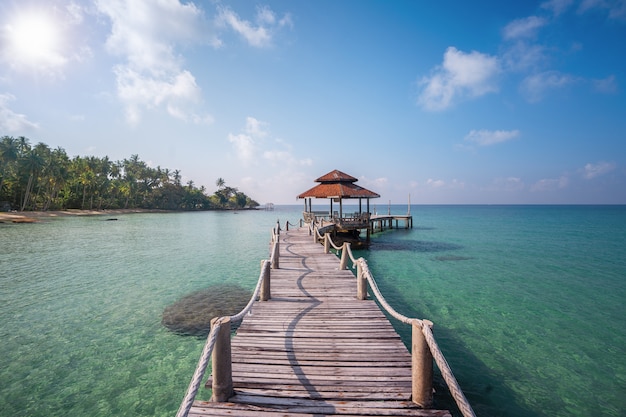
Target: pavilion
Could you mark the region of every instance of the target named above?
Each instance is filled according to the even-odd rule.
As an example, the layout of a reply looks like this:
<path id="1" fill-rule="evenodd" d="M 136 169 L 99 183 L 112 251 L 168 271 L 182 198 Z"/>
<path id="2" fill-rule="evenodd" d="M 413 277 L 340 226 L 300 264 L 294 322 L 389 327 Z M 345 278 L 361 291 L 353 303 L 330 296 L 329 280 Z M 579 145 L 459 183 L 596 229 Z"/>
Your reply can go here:
<path id="1" fill-rule="evenodd" d="M 379 198 L 381 195 L 355 184 L 359 179 L 353 177 L 338 170 L 334 170 L 315 180 L 319 184 L 297 196 L 305 201 L 305 206 L 304 215 L 305 219 L 313 219 L 317 216 L 322 217 L 333 222 L 340 231 L 358 231 L 358 229 L 368 229 L 370 215 L 369 200 L 372 198 Z M 312 207 L 312 199 L 330 199 L 330 209 L 328 213 L 313 212 Z M 359 203 L 359 212 L 344 216 L 343 209 L 343 201 L 347 199 L 358 199 Z M 339 203 L 339 212 L 333 210 L 333 203 Z M 364 199 L 366 202 L 366 210 L 364 213 L 362 205 Z"/>

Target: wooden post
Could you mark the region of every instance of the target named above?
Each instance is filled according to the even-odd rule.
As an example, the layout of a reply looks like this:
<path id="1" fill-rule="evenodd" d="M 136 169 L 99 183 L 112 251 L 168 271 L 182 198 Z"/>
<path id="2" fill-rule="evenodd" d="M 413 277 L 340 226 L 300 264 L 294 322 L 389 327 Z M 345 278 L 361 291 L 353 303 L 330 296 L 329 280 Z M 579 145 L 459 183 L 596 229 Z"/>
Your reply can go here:
<path id="1" fill-rule="evenodd" d="M 259 301 L 267 301 L 271 299 L 270 270 L 270 262 L 263 260 L 261 263 L 263 278 L 262 284 L 260 290 Z"/>
<path id="2" fill-rule="evenodd" d="M 360 262 L 358 262 L 357 265 L 357 299 L 360 300 L 366 300 L 367 298 L 367 281 L 365 276 L 364 276 Z"/>
<path id="3" fill-rule="evenodd" d="M 347 269 L 348 255 L 348 251 L 350 243 L 345 241 L 342 247 L 342 252 L 339 270 L 343 270 Z"/>
<path id="4" fill-rule="evenodd" d="M 211 401 L 216 402 L 225 402 L 234 394 L 232 376 L 231 338 L 231 326 L 230 317 L 223 317 L 219 318 L 214 318 L 211 322 L 211 327 L 215 326 L 218 322 L 221 324 L 217 337 L 212 355 L 212 394 Z"/>
<path id="5" fill-rule="evenodd" d="M 279 269 L 279 265 L 280 245 L 280 241 L 277 235 L 273 248 L 272 265 L 272 269 Z"/>
<path id="6" fill-rule="evenodd" d="M 428 326 L 432 329 L 433 323 L 427 320 L 418 321 L 413 319 L 412 327 L 412 401 L 422 407 L 427 408 L 432 406 L 433 398 L 433 358 L 423 333 L 422 326 Z"/>
<path id="7" fill-rule="evenodd" d="M 327 254 L 329 253 L 330 249 L 330 238 L 329 233 L 325 233 L 324 236 L 324 253 Z"/>
<path id="8" fill-rule="evenodd" d="M 280 223 L 278 219 L 277 218 L 276 229 L 276 234 L 279 235 L 280 235 Z"/>

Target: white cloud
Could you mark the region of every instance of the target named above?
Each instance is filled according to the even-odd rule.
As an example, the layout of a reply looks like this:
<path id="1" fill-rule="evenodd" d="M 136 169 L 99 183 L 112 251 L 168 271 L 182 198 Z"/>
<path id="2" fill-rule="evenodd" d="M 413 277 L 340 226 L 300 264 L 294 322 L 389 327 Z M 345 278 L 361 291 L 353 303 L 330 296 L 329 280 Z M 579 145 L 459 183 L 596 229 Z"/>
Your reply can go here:
<path id="1" fill-rule="evenodd" d="M 505 26 L 503 33 L 504 38 L 509 40 L 514 39 L 535 37 L 539 29 L 547 24 L 547 20 L 537 16 L 530 16 L 528 17 L 514 20 Z"/>
<path id="2" fill-rule="evenodd" d="M 293 154 L 292 147 L 284 140 L 273 138 L 268 129 L 269 123 L 257 119 L 250 116 L 246 118 L 246 123 L 240 134 L 228 134 L 228 140 L 233 144 L 237 157 L 245 166 L 258 164 L 262 159 L 273 166 L 311 166 L 313 161 L 309 158 L 305 158 L 299 159 Z M 270 139 L 276 148 L 269 148 L 267 143 Z"/>
<path id="3" fill-rule="evenodd" d="M 441 188 L 445 186 L 446 184 L 444 180 L 437 180 L 431 179 L 429 178 L 426 183 L 426 185 L 432 188 Z"/>
<path id="4" fill-rule="evenodd" d="M 532 75 L 525 78 L 520 88 L 522 93 L 529 102 L 536 102 L 541 101 L 546 91 L 565 87 L 578 81 L 576 77 L 567 74 L 563 74 L 557 71 L 548 71 Z"/>
<path id="5" fill-rule="evenodd" d="M 118 96 L 126 106 L 127 121 L 133 125 L 139 122 L 143 110 L 162 108 L 171 116 L 186 121 L 197 123 L 206 123 L 212 121 L 211 116 L 197 114 L 192 110 L 200 101 L 201 93 L 193 75 L 187 70 L 183 69 L 181 59 L 176 53 L 176 45 L 197 42 L 213 43 L 217 47 L 219 43 L 204 23 L 202 13 L 193 3 L 182 4 L 177 0 L 165 0 L 155 1 L 137 0 L 130 2 L 119 0 L 103 0 L 95 2 L 99 11 L 110 18 L 112 26 L 110 34 L 106 42 L 107 50 L 114 55 L 121 56 L 125 62 L 116 66 L 114 70 L 117 78 L 117 88 Z"/>
<path id="6" fill-rule="evenodd" d="M 553 12 L 553 14 L 557 16 L 561 14 L 570 7 L 574 0 L 550 0 L 541 4 L 541 8 L 547 9 Z"/>
<path id="7" fill-rule="evenodd" d="M 592 179 L 603 175 L 609 172 L 614 170 L 616 168 L 616 164 L 612 162 L 606 162 L 602 161 L 595 164 L 589 163 L 584 166 L 583 170 L 583 174 L 584 178 L 588 179 Z"/>
<path id="8" fill-rule="evenodd" d="M 534 192 L 540 192 L 551 191 L 557 189 L 561 189 L 567 187 L 569 183 L 569 178 L 566 176 L 562 176 L 554 179 L 542 179 L 538 181 L 530 187 L 530 190 Z"/>
<path id="9" fill-rule="evenodd" d="M 606 94 L 614 94 L 618 92 L 618 86 L 614 75 L 611 75 L 603 79 L 598 79 L 592 80 L 592 84 L 595 91 Z"/>
<path id="10" fill-rule="evenodd" d="M 231 134 L 228 135 L 229 142 L 233 143 L 238 158 L 242 161 L 244 165 L 247 165 L 253 161 L 256 153 L 256 147 L 255 140 L 252 136 L 244 134 L 239 134 L 237 135 Z"/>
<path id="11" fill-rule="evenodd" d="M 11 94 L 0 94 L 0 131 L 3 131 L 11 133 L 16 133 L 36 129 L 39 127 L 37 123 L 32 122 L 23 114 L 15 113 L 8 105 L 9 102 L 15 100 L 15 97 Z"/>
<path id="12" fill-rule="evenodd" d="M 511 131 L 501 130 L 492 131 L 488 130 L 482 129 L 480 130 L 472 130 L 465 136 L 465 140 L 472 143 L 476 144 L 480 146 L 488 146 L 508 141 L 517 138 L 520 134 L 520 130 L 509 130 Z"/>
<path id="13" fill-rule="evenodd" d="M 264 130 L 270 125 L 268 123 L 260 121 L 255 118 L 251 117 L 247 117 L 246 120 L 245 132 L 250 135 L 262 138 L 268 136 L 268 131 Z"/>
<path id="14" fill-rule="evenodd" d="M 488 93 L 497 91 L 496 77 L 500 71 L 500 64 L 496 57 L 474 51 L 467 53 L 460 51 L 453 47 L 449 47 L 444 54 L 443 63 L 432 71 L 431 76 L 422 78 L 420 85 L 424 86 L 417 102 L 424 108 L 430 110 L 443 110 L 451 106 L 458 100 L 465 97 L 477 97 Z"/>
<path id="15" fill-rule="evenodd" d="M 509 46 L 502 55 L 503 66 L 508 70 L 515 71 L 528 71 L 545 64 L 548 59 L 543 46 L 535 44 L 530 44 L 523 41 L 518 41 Z"/>
<path id="16" fill-rule="evenodd" d="M 282 27 L 292 27 L 293 23 L 289 14 L 285 14 L 281 19 L 277 19 L 276 15 L 269 7 L 266 6 L 257 8 L 256 21 L 256 25 L 249 21 L 242 19 L 229 7 L 220 7 L 216 21 L 218 26 L 224 26 L 229 27 L 243 37 L 251 46 L 258 47 L 266 47 L 271 45 L 275 32 Z"/>
<path id="17" fill-rule="evenodd" d="M 622 0 L 583 0 L 578 8 L 578 12 L 582 14 L 591 11 L 598 10 L 607 11 L 609 18 L 613 19 L 622 20 L 626 18 L 626 1 Z"/>

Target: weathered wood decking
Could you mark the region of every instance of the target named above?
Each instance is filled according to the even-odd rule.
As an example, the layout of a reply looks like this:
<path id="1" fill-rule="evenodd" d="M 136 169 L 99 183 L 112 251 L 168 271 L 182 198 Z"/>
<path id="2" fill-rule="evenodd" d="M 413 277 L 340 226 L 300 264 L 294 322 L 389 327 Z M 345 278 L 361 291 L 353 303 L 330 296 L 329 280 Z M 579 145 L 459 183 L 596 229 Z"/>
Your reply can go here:
<path id="1" fill-rule="evenodd" d="M 334 254 L 324 254 L 322 246 L 313 242 L 306 229 L 282 231 L 280 245 L 280 269 L 271 269 L 271 301 L 255 303 L 251 315 L 246 316 L 232 341 L 232 366 L 235 395 L 224 403 L 195 401 L 189 416 L 373 416 L 450 416 L 449 411 L 421 409 L 410 401 L 411 389 L 411 356 L 385 316 L 373 300 L 358 301 L 356 297 L 356 278 L 350 270 L 339 270 L 339 260 Z"/>

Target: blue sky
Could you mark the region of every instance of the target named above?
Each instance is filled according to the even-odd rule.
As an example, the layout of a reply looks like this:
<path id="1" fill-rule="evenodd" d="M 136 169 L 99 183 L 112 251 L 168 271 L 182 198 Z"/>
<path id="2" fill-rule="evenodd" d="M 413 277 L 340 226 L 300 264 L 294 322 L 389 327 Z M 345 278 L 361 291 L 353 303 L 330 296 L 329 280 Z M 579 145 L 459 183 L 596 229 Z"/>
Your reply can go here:
<path id="1" fill-rule="evenodd" d="M 360 179 L 359 184 L 382 195 L 377 204 L 412 202 L 418 204 L 513 204 L 626 203 L 626 0 L 477 1 L 208 1 L 148 0 L 118 1 L 3 0 L 0 4 L 0 135 L 20 136 L 65 149 L 70 156 L 106 156 L 118 161 L 136 154 L 151 165 L 181 170 L 184 179 L 213 191 L 218 177 L 262 203 L 295 204 L 297 195 L 313 186 L 314 179 L 336 168 Z"/>

